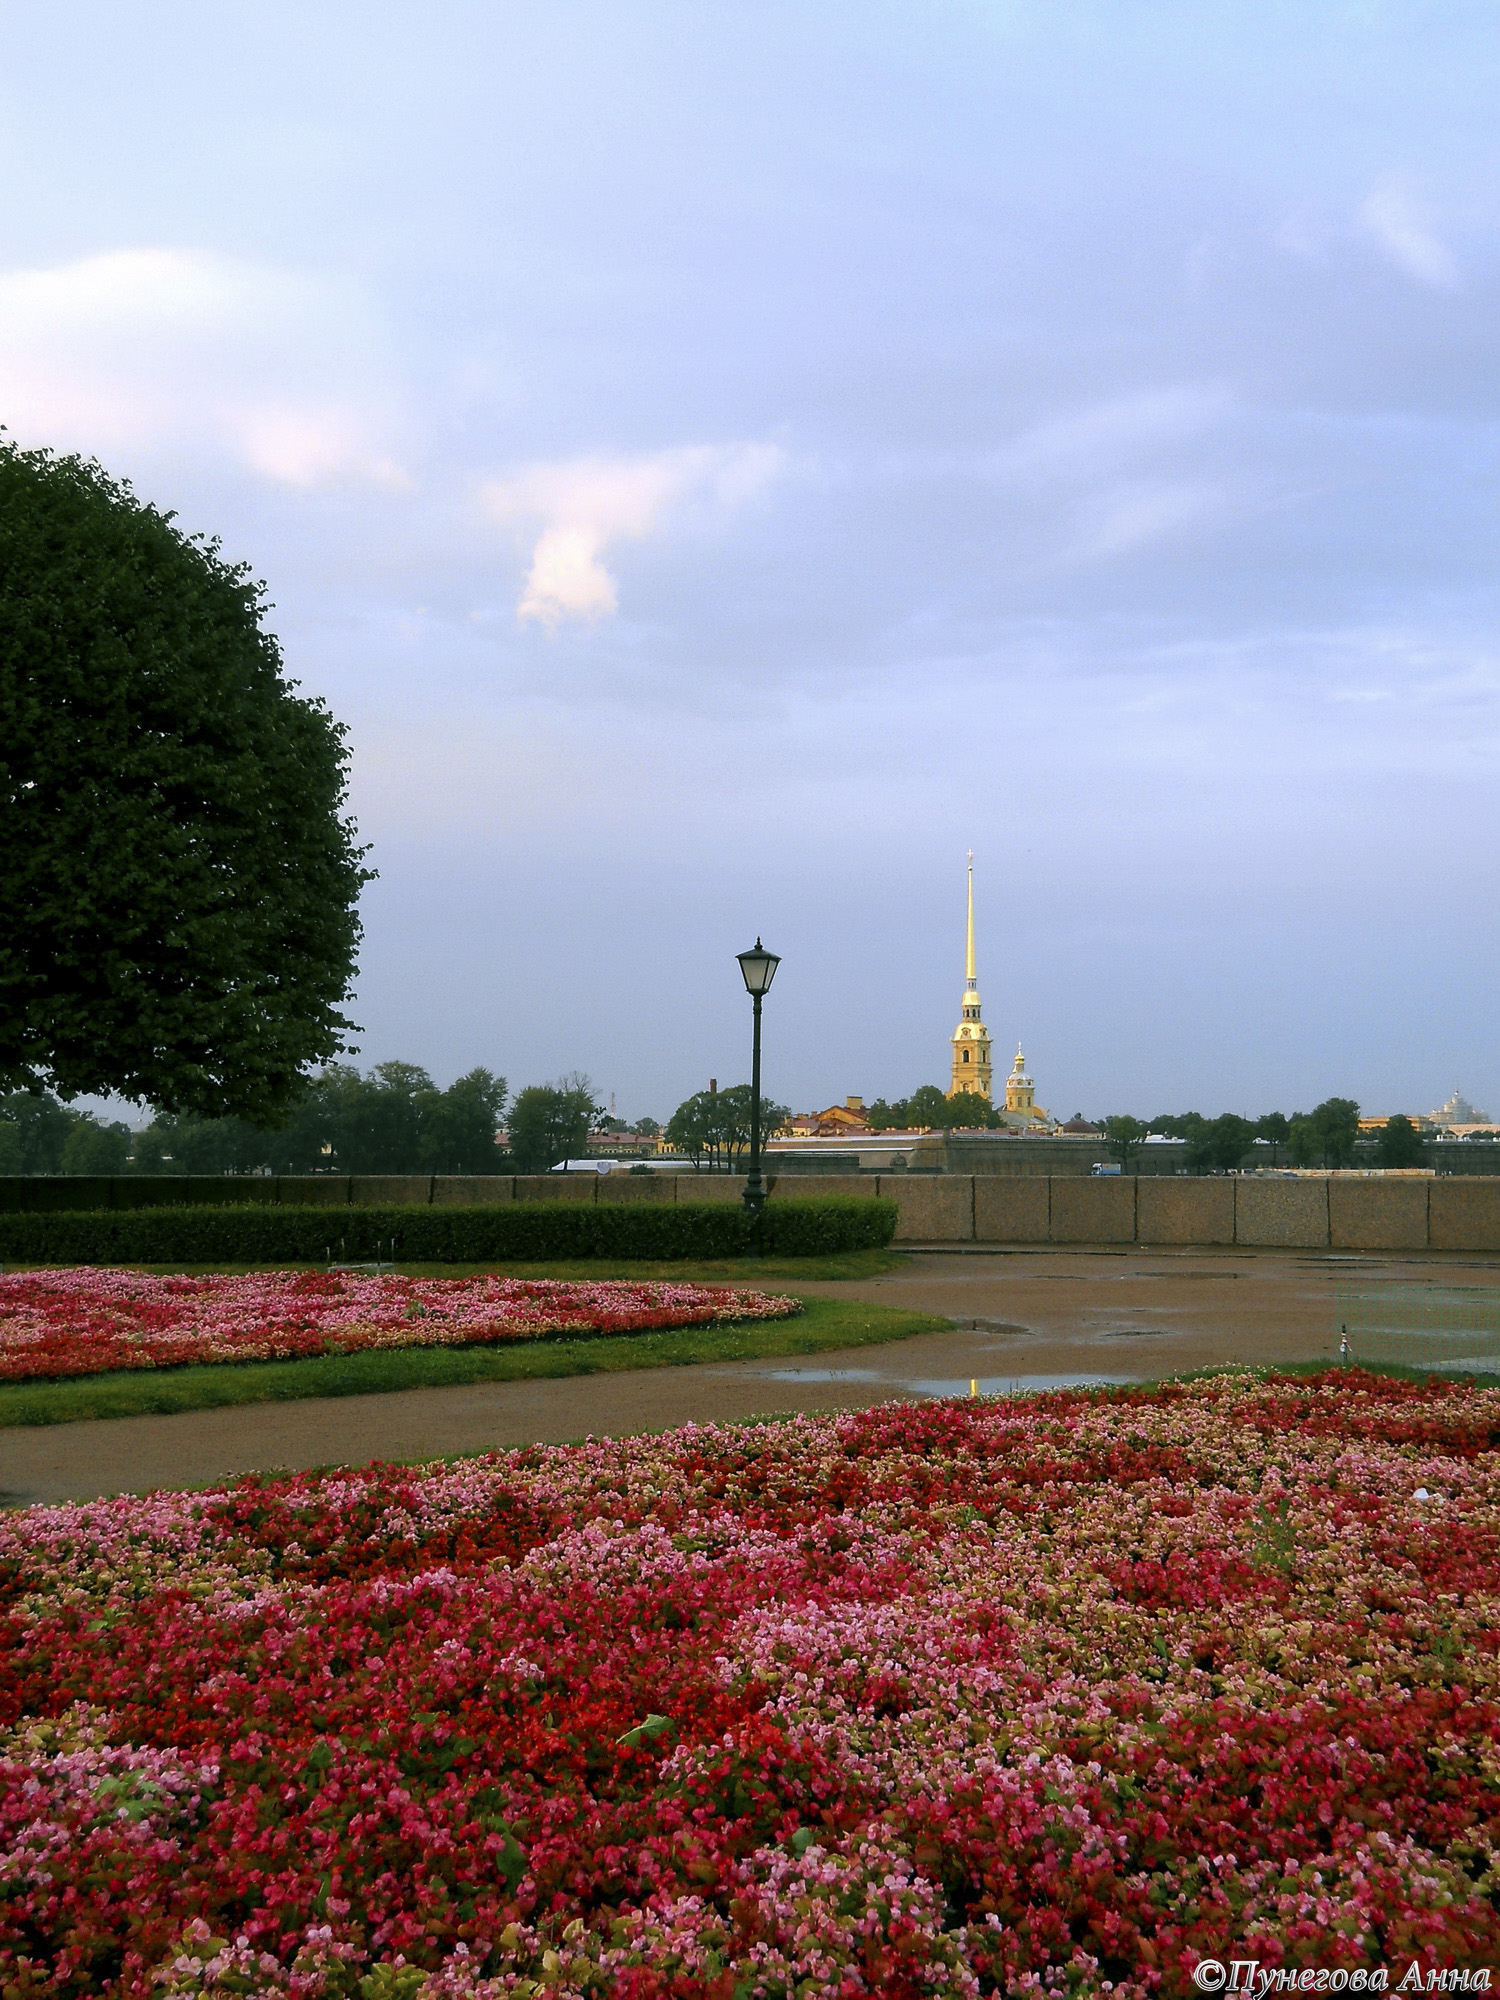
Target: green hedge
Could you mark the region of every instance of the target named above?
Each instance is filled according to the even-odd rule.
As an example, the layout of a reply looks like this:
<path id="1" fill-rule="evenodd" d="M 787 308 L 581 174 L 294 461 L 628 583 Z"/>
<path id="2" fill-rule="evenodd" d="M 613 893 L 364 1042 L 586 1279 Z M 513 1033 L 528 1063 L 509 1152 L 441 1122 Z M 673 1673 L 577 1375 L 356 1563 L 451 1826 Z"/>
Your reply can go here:
<path id="1" fill-rule="evenodd" d="M 282 1198 L 278 1177 L 266 1175 L 202 1176 L 142 1174 L 111 1177 L 79 1176 L 0 1176 L 0 1213 L 74 1211 L 163 1206 L 273 1204 Z"/>
<path id="2" fill-rule="evenodd" d="M 741 1203 L 590 1205 L 553 1202 L 489 1207 L 422 1207 L 307 1209 L 268 1206 L 151 1208 L 136 1210 L 0 1214 L 0 1261 L 63 1264 L 371 1261 L 382 1257 L 401 1262 L 549 1261 L 583 1257 L 693 1259 L 739 1256 L 756 1247 L 757 1233 Z M 897 1205 L 884 1200 L 776 1198 L 764 1210 L 758 1233 L 759 1248 L 782 1255 L 819 1255 L 885 1246 L 895 1234 Z"/>

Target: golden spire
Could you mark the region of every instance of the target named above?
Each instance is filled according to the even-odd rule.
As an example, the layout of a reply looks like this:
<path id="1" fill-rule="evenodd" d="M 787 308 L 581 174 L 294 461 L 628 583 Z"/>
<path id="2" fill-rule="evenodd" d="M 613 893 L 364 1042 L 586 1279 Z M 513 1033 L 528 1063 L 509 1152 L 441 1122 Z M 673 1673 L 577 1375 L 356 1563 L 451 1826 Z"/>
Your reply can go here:
<path id="1" fill-rule="evenodd" d="M 973 853 L 968 854 L 966 971 L 961 1022 L 952 1039 L 953 1060 L 950 1096 L 961 1091 L 973 1092 L 986 1100 L 990 1099 L 992 1084 L 991 1049 L 990 1037 L 983 1026 L 976 963 L 973 887 Z"/>
<path id="2" fill-rule="evenodd" d="M 973 855 L 972 850 L 968 851 L 966 976 L 964 1006 L 979 1006 L 976 969 L 973 881 Z"/>

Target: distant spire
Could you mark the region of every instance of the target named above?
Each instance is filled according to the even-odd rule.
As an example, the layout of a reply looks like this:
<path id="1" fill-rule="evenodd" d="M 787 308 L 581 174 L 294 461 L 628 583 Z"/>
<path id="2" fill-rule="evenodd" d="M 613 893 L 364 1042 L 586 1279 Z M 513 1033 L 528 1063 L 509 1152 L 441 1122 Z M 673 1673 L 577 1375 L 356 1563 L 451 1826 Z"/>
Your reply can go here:
<path id="1" fill-rule="evenodd" d="M 951 1094 L 969 1090 L 988 1100 L 992 1089 L 991 1042 L 983 1025 L 977 973 L 974 912 L 973 853 L 968 851 L 967 885 L 966 975 L 960 1024 L 952 1039 L 953 1059 Z"/>
<path id="2" fill-rule="evenodd" d="M 973 852 L 968 850 L 968 884 L 966 979 L 966 990 L 977 990 L 974 914 L 973 877 Z"/>

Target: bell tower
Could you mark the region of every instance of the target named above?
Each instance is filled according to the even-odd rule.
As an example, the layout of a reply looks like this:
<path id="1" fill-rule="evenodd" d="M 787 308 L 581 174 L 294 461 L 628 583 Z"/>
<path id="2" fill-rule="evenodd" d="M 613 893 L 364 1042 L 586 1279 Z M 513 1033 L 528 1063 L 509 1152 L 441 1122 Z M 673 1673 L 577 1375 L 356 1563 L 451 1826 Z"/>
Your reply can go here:
<path id="1" fill-rule="evenodd" d="M 971 850 L 968 856 L 968 891 L 966 972 L 961 1021 L 952 1038 L 952 1077 L 949 1096 L 971 1091 L 989 1102 L 992 1092 L 991 1040 L 983 1024 L 976 971 L 973 884 L 973 858 Z"/>

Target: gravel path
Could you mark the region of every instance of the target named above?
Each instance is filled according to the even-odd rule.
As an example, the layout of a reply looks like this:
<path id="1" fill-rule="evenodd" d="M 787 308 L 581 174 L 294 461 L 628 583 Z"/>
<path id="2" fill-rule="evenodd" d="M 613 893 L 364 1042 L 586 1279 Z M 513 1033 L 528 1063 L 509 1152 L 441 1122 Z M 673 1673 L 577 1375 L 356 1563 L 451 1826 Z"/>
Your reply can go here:
<path id="1" fill-rule="evenodd" d="M 1048 1252 L 1019 1254 L 918 1253 L 898 1272 L 865 1282 L 798 1285 L 798 1290 L 936 1312 L 955 1319 L 954 1329 L 881 1346 L 826 1354 L 514 1383 L 492 1383 L 0 1431 L 0 1493 L 12 1504 L 213 1483 L 247 1471 L 474 1453 L 518 1444 L 634 1432 L 790 1410 L 827 1410 L 915 1396 L 966 1394 L 976 1378 L 982 1394 L 1097 1380 L 1130 1381 L 1221 1363 L 1334 1359 L 1337 1343 L 1336 1288 L 1355 1274 L 1384 1282 L 1500 1285 L 1500 1257 L 1335 1257 L 1313 1253 Z"/>

